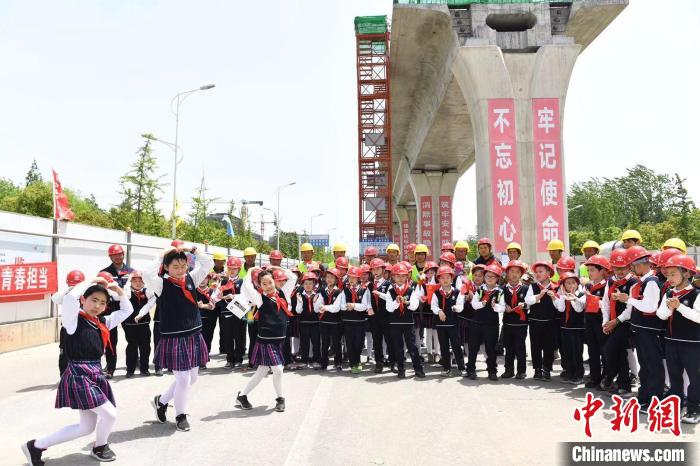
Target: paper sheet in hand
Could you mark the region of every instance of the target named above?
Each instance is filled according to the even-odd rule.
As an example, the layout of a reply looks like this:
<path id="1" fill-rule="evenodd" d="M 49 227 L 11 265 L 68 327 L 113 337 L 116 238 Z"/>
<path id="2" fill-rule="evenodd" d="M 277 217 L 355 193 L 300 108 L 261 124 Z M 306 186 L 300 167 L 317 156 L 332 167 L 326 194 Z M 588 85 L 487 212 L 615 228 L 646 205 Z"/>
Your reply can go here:
<path id="1" fill-rule="evenodd" d="M 247 300 L 240 294 L 235 296 L 233 300 L 227 305 L 227 309 L 240 319 L 242 319 L 248 311 L 250 306 Z"/>

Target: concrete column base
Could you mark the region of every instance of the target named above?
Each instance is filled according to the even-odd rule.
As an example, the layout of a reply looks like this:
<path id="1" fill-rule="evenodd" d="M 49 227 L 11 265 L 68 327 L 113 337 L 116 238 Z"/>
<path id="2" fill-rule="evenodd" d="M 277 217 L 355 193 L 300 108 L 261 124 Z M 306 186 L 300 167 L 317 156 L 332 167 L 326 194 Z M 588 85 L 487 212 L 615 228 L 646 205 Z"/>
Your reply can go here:
<path id="1" fill-rule="evenodd" d="M 410 183 L 413 190 L 417 206 L 416 214 L 419 220 L 418 222 L 417 243 L 423 243 L 423 223 L 420 218 L 421 214 L 421 197 L 430 196 L 432 205 L 432 215 L 431 244 L 426 244 L 431 252 L 433 257 L 439 256 L 440 250 L 440 220 L 439 197 L 444 196 L 453 197 L 457 182 L 459 178 L 459 174 L 455 172 L 427 171 L 423 172 L 411 173 L 410 178 Z"/>

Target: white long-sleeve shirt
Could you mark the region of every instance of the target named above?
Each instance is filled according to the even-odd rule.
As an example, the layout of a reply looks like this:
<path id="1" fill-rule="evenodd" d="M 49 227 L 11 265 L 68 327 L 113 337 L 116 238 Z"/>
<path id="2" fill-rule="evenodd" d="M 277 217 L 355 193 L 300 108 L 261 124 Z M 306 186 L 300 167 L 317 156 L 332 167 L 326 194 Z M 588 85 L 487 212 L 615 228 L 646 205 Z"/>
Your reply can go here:
<path id="1" fill-rule="evenodd" d="M 501 315 L 505 310 L 505 301 L 504 294 L 500 293 L 499 300 L 493 304 L 493 310 Z M 474 295 L 471 301 L 471 305 L 474 310 L 478 310 L 484 308 L 485 304 L 479 298 L 478 293 L 474 293 Z M 485 291 L 491 291 L 482 284 L 482 289 Z M 460 310 L 456 312 L 461 312 Z"/>
<path id="2" fill-rule="evenodd" d="M 630 294 L 625 311 L 617 318 L 622 322 L 623 322 L 631 318 L 632 308 L 636 308 L 639 312 L 654 314 L 659 307 L 660 289 L 655 281 L 650 281 L 646 286 L 644 290 L 644 295 L 642 300 L 632 298 L 631 295 L 636 287 L 641 287 L 643 281 L 652 275 L 651 271 L 639 278 L 641 280 L 630 288 Z"/>
<path id="3" fill-rule="evenodd" d="M 675 311 L 679 312 L 684 317 L 696 323 L 700 324 L 700 299 L 696 299 L 693 307 L 691 308 L 685 305 L 681 302 Z M 667 320 L 669 318 L 673 311 L 668 308 L 665 296 L 661 302 L 657 311 L 656 316 L 663 320 Z M 693 286 L 689 284 L 684 290 L 692 290 Z M 682 290 L 673 290 L 677 292 Z M 678 299 L 682 301 L 682 297 Z"/>
<path id="4" fill-rule="evenodd" d="M 162 295 L 163 283 L 162 278 L 158 274 L 164 259 L 159 255 L 142 273 L 144 282 L 147 289 L 151 290 L 156 296 Z M 195 254 L 195 268 L 189 273 L 196 287 L 205 278 L 212 268 L 214 264 L 213 259 L 207 254 L 201 251 L 197 250 Z M 168 277 L 167 272 L 163 277 Z"/>
<path id="5" fill-rule="evenodd" d="M 71 335 L 75 333 L 81 308 L 79 298 L 92 284 L 92 282 L 84 281 L 73 288 L 70 293 L 64 295 L 62 302 L 62 325 L 66 332 Z M 105 324 L 110 330 L 116 327 L 133 313 L 133 305 L 123 293 L 118 299 L 120 305 L 120 309 L 105 317 Z"/>
<path id="6" fill-rule="evenodd" d="M 315 311 L 319 313 L 324 312 L 337 313 L 341 310 L 340 306 L 342 301 L 344 303 L 344 294 L 341 289 L 341 291 L 331 304 L 325 304 L 324 300 L 322 297 L 314 302 Z M 337 287 L 333 290 L 338 289 Z"/>
<path id="7" fill-rule="evenodd" d="M 371 306 L 371 290 L 366 290 L 363 295 L 360 302 L 354 304 L 354 310 L 360 312 L 364 312 L 368 310 Z M 347 310 L 347 302 L 346 297 L 344 292 L 338 297 L 337 301 L 340 301 L 339 305 L 339 309 L 345 311 Z M 359 291 L 359 287 L 358 289 L 355 291 Z"/>
<path id="8" fill-rule="evenodd" d="M 303 306 L 305 298 L 312 298 L 312 308 L 314 312 L 318 313 L 319 306 L 317 306 L 317 302 L 321 299 L 321 294 L 313 292 L 309 293 L 305 290 L 298 294 L 302 295 L 300 300 L 298 297 L 295 310 L 299 314 L 303 314 Z"/>
<path id="9" fill-rule="evenodd" d="M 52 302 L 57 305 L 58 305 L 62 304 L 64 296 L 68 294 L 75 287 L 71 286 L 59 292 L 54 293 L 51 297 Z"/>
<path id="10" fill-rule="evenodd" d="M 572 308 L 575 312 L 580 313 L 584 311 L 585 307 L 586 298 L 585 294 L 571 301 Z M 554 303 L 556 307 L 559 312 L 564 313 L 566 309 L 566 304 L 567 300 L 565 296 L 560 293 L 555 300 L 554 298 Z"/>
<path id="11" fill-rule="evenodd" d="M 525 303 L 529 306 L 531 306 L 539 302 L 539 300 L 538 295 L 535 294 L 531 285 L 528 288 L 525 298 Z M 550 285 L 551 285 L 551 282 L 549 282 L 545 285 L 541 284 L 542 283 L 537 283 L 541 290 Z"/>
<path id="12" fill-rule="evenodd" d="M 437 290 L 433 295 L 431 302 L 431 311 L 437 316 L 441 310 L 440 304 L 438 296 L 441 290 Z M 453 311 L 458 313 L 462 312 L 464 305 L 464 294 L 459 293 L 457 297 L 456 302 L 452 309 Z M 455 288 L 451 287 L 450 291 L 447 293 L 449 294 L 453 292 Z"/>
<path id="13" fill-rule="evenodd" d="M 398 295 L 396 299 L 391 299 L 391 295 L 389 291 L 395 287 L 392 284 L 386 294 L 386 308 L 387 312 L 393 313 L 397 309 L 401 306 L 398 300 Z M 409 300 L 408 307 L 409 310 L 415 310 L 410 307 L 410 301 L 411 297 L 415 292 L 415 288 L 410 297 L 408 295 Z"/>
<path id="14" fill-rule="evenodd" d="M 255 306 L 259 308 L 263 304 L 262 296 L 255 287 L 252 282 L 252 274 L 248 272 L 242 283 L 241 290 L 242 294 L 245 294 L 249 301 Z M 291 303 L 292 293 L 295 287 L 296 279 L 296 275 L 290 270 L 282 269 L 287 277 L 287 280 L 285 284 L 281 289 L 288 303 Z"/>

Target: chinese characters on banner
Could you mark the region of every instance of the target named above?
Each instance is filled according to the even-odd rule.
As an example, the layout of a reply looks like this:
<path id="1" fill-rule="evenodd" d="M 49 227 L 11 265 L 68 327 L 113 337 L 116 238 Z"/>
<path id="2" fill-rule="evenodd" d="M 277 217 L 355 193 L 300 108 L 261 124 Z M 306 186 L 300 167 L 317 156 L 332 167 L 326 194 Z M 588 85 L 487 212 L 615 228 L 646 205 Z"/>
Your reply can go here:
<path id="1" fill-rule="evenodd" d="M 514 241 L 521 243 L 521 224 L 519 204 L 519 185 L 515 130 L 515 108 L 513 99 L 488 99 L 489 150 L 493 213 L 493 223 L 496 251 L 505 251 L 507 244 Z"/>
<path id="2" fill-rule="evenodd" d="M 403 220 L 401 223 L 401 233 L 402 233 L 401 237 L 402 239 L 401 250 L 405 259 L 409 258 L 406 249 L 407 245 L 410 243 L 409 226 L 408 220 Z"/>
<path id="3" fill-rule="evenodd" d="M 432 196 L 420 196 L 420 221 L 421 243 L 428 247 L 429 252 L 433 250 L 433 234 L 432 211 Z"/>
<path id="4" fill-rule="evenodd" d="M 57 271 L 55 262 L 46 262 L 42 263 L 34 263 L 10 265 L 4 265 L 0 266 L 0 297 L 54 293 L 57 289 Z"/>
<path id="5" fill-rule="evenodd" d="M 447 243 L 452 243 L 452 226 L 451 217 L 452 211 L 451 200 L 451 196 L 439 196 L 440 229 L 440 245 Z"/>
<path id="6" fill-rule="evenodd" d="M 537 252 L 546 252 L 549 241 L 555 239 L 563 239 L 565 235 L 565 214 L 564 210 L 565 192 L 563 181 L 559 103 L 559 98 L 537 98 L 532 100 L 532 105 L 535 181 L 535 219 L 537 227 Z"/>

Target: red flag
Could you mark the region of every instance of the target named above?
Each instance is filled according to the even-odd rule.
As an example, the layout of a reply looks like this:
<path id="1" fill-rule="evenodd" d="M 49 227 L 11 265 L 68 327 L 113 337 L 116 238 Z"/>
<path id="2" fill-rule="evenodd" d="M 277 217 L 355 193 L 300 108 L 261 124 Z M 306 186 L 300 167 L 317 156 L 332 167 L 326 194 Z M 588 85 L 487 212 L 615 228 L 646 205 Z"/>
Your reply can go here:
<path id="1" fill-rule="evenodd" d="M 53 187 L 54 209 L 54 219 L 70 221 L 74 219 L 74 214 L 70 208 L 68 199 L 66 195 L 62 190 L 62 186 L 59 180 L 56 172 L 52 169 L 53 177 Z"/>

